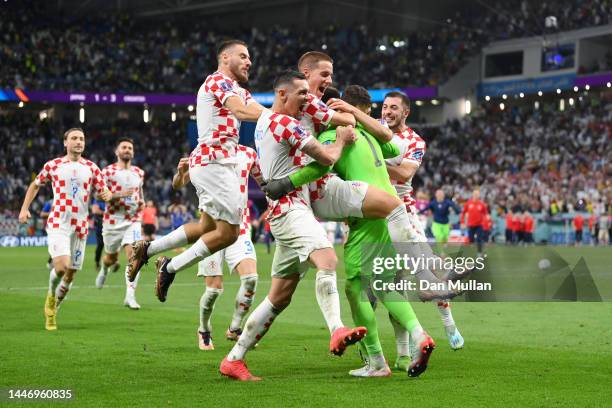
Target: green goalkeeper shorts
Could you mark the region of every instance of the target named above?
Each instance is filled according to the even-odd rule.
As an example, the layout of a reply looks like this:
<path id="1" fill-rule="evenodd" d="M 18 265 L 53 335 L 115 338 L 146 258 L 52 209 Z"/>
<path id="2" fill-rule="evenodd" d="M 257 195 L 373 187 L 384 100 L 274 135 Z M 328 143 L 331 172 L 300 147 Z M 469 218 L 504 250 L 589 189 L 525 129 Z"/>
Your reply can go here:
<path id="1" fill-rule="evenodd" d="M 432 232 L 437 242 L 440 242 L 445 243 L 448 241 L 450 229 L 450 224 L 448 223 L 444 224 L 433 222 L 432 225 Z"/>

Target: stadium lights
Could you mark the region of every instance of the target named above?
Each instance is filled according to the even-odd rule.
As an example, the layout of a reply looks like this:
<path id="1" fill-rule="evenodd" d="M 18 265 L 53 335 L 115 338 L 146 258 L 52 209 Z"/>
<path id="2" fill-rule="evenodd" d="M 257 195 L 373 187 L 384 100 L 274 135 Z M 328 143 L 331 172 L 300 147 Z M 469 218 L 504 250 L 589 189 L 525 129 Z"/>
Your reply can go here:
<path id="1" fill-rule="evenodd" d="M 85 111 L 84 107 L 81 107 L 79 110 L 79 119 L 80 123 L 84 123 L 85 121 Z"/>
<path id="2" fill-rule="evenodd" d="M 519 94 L 520 98 L 524 98 L 524 93 L 522 92 Z"/>
<path id="3" fill-rule="evenodd" d="M 440 102 L 436 99 L 432 99 L 431 101 L 432 105 L 438 105 L 439 103 Z"/>
<path id="4" fill-rule="evenodd" d="M 423 101 L 419 100 L 418 100 L 414 103 L 418 106 L 422 106 L 423 105 Z"/>
<path id="5" fill-rule="evenodd" d="M 46 111 L 42 111 L 39 113 L 39 117 L 40 121 L 45 121 L 43 120 L 47 119 L 48 115 Z"/>
<path id="6" fill-rule="evenodd" d="M 469 100 L 465 100 L 465 114 L 468 115 L 471 113 L 471 101 Z"/>
<path id="7" fill-rule="evenodd" d="M 588 85 L 585 85 L 585 90 L 587 90 L 587 91 L 590 89 L 590 85 L 586 84 Z"/>
<path id="8" fill-rule="evenodd" d="M 507 99 L 507 95 L 505 94 L 503 94 L 502 97 L 505 101 Z"/>
<path id="9" fill-rule="evenodd" d="M 188 105 L 188 111 L 191 112 L 194 110 L 194 106 L 192 105 Z"/>
<path id="10" fill-rule="evenodd" d="M 172 112 L 171 115 L 171 121 L 174 122 L 176 121 L 176 112 Z"/>
<path id="11" fill-rule="evenodd" d="M 559 109 L 560 111 L 564 111 L 565 109 L 565 99 L 561 99 L 559 103 Z"/>
<path id="12" fill-rule="evenodd" d="M 18 103 L 18 107 L 20 108 L 23 108 L 24 107 L 24 103 L 25 102 L 21 101 Z"/>
<path id="13" fill-rule="evenodd" d="M 378 48 L 379 51 L 386 51 L 386 46 L 384 45 L 380 45 Z"/>
<path id="14" fill-rule="evenodd" d="M 146 123 L 150 122 L 149 121 L 149 111 L 147 107 L 145 107 L 143 111 L 143 121 Z"/>
<path id="15" fill-rule="evenodd" d="M 580 91 L 579 90 L 578 86 L 574 86 L 573 90 L 576 92 Z"/>
<path id="16" fill-rule="evenodd" d="M 541 104 L 537 101 L 535 101 L 534 104 L 534 109 L 537 110 L 539 109 L 540 105 Z"/>
<path id="17" fill-rule="evenodd" d="M 557 94 L 561 94 L 561 89 L 557 88 L 556 92 Z"/>
<path id="18" fill-rule="evenodd" d="M 499 106 L 500 110 L 504 110 L 505 109 L 505 105 L 504 103 L 500 103 Z"/>
<path id="19" fill-rule="evenodd" d="M 486 101 L 490 101 L 491 97 L 490 99 L 490 96 L 487 95 L 486 97 L 485 95 L 485 99 Z"/>
<path id="20" fill-rule="evenodd" d="M 573 98 L 569 98 L 569 99 L 568 101 L 570 106 L 573 106 L 574 104 L 574 100 Z"/>
<path id="21" fill-rule="evenodd" d="M 324 50 L 327 50 L 328 46 L 327 48 L 327 44 L 322 44 L 321 48 Z"/>
<path id="22" fill-rule="evenodd" d="M 543 92 L 542 91 L 538 91 L 538 96 L 540 96 L 540 98 L 543 94 Z"/>
<path id="23" fill-rule="evenodd" d="M 607 82 L 606 86 L 609 88 L 611 88 L 612 87 L 612 83 L 611 82 Z"/>

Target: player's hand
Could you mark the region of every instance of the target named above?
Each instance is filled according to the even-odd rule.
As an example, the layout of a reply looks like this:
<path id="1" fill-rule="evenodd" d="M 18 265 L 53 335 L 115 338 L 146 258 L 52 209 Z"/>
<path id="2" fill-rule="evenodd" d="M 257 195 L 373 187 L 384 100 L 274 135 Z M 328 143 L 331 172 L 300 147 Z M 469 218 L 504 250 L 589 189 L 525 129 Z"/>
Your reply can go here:
<path id="1" fill-rule="evenodd" d="M 102 201 L 108 202 L 111 200 L 112 196 L 112 194 L 108 188 L 106 188 L 100 192 L 98 196 Z"/>
<path id="2" fill-rule="evenodd" d="M 352 114 L 356 108 L 352 105 L 341 99 L 333 98 L 331 98 L 328 102 L 328 107 L 333 110 L 341 112 L 351 113 Z"/>
<path id="3" fill-rule="evenodd" d="M 23 224 L 27 223 L 30 218 L 31 220 L 31 215 L 29 210 L 21 210 L 19 214 L 19 223 Z"/>
<path id="4" fill-rule="evenodd" d="M 341 140 L 346 144 L 352 144 L 356 141 L 357 137 L 353 127 L 351 126 L 339 126 L 336 130 L 336 135 L 337 139 Z"/>
<path id="5" fill-rule="evenodd" d="M 177 166 L 177 170 L 178 174 L 182 176 L 183 175 L 187 172 L 189 171 L 189 158 L 181 158 Z"/>
<path id="6" fill-rule="evenodd" d="M 288 194 L 290 192 L 296 190 L 288 176 L 278 180 L 272 180 L 265 184 L 261 186 L 262 190 L 266 195 L 268 197 L 273 200 L 277 200 Z"/>

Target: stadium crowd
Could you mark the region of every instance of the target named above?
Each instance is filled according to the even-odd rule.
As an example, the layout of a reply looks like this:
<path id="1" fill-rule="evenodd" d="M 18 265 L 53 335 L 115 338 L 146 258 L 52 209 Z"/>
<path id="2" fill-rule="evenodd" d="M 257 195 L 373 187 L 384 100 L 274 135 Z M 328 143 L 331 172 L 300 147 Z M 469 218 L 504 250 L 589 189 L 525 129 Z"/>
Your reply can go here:
<path id="1" fill-rule="evenodd" d="M 7 8 L 0 23 L 0 59 L 4 62 L 0 71 L 0 88 L 75 91 L 193 93 L 200 86 L 205 74 L 212 71 L 216 65 L 213 51 L 221 39 L 229 35 L 240 38 L 249 43 L 253 66 L 248 88 L 254 91 L 270 91 L 270 85 L 278 71 L 294 65 L 302 51 L 321 48 L 335 58 L 335 76 L 341 89 L 347 84 L 358 83 L 368 87 L 423 86 L 440 84 L 459 70 L 469 57 L 476 54 L 481 47 L 492 40 L 538 35 L 548 31 L 543 22 L 546 16 L 557 16 L 559 31 L 611 23 L 612 17 L 611 3 L 604 0 L 564 0 L 556 2 L 530 2 L 524 1 L 497 2 L 486 4 L 468 4 L 462 12 L 441 21 L 431 30 L 415 31 L 406 35 L 373 35 L 365 25 L 341 28 L 331 26 L 324 29 L 298 32 L 289 27 L 276 26 L 256 28 L 229 33 L 211 31 L 200 21 L 186 28 L 167 22 L 151 26 L 127 15 L 116 14 L 103 17 L 90 17 L 76 21 L 64 21 L 60 17 L 46 14 L 40 7 L 25 7 Z M 611 69 L 607 59 L 594 68 Z M 584 67 L 590 71 L 595 67 Z"/>
<path id="2" fill-rule="evenodd" d="M 527 210 L 534 213 L 547 213 L 552 216 L 559 213 L 578 211 L 593 212 L 596 206 L 609 206 L 612 202 L 612 186 L 610 179 L 612 150 L 610 143 L 612 136 L 612 111 L 596 98 L 589 98 L 582 101 L 578 100 L 574 106 L 564 111 L 559 111 L 554 104 L 544 104 L 538 111 L 526 105 L 498 112 L 492 104 L 484 104 L 482 109 L 474 114 L 448 123 L 442 127 L 425 129 L 421 132 L 428 143 L 427 153 L 421 169 L 417 174 L 423 184 L 421 189 L 428 193 L 442 184 L 460 202 L 468 199 L 473 188 L 480 187 L 483 198 L 491 205 L 504 210 L 511 208 L 514 212 Z"/>

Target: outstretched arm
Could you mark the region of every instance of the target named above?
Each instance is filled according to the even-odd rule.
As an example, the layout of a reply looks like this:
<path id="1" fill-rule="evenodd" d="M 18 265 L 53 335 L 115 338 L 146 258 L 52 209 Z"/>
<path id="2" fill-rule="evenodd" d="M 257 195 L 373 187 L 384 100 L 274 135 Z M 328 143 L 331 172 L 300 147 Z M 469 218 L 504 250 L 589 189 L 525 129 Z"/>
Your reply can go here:
<path id="1" fill-rule="evenodd" d="M 19 223 L 25 224 L 31 217 L 30 213 L 29 208 L 32 202 L 38 193 L 39 187 L 36 182 L 32 182 L 29 186 L 27 191 L 19 214 Z"/>

